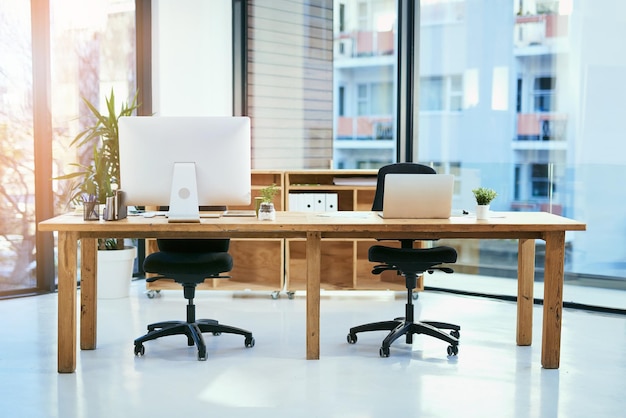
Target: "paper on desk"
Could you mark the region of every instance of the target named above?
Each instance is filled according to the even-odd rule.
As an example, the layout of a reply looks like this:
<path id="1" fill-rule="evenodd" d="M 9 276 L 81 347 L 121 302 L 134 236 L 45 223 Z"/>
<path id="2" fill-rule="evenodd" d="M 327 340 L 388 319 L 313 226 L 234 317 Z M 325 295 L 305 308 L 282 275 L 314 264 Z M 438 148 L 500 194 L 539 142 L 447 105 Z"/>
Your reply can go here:
<path id="1" fill-rule="evenodd" d="M 317 213 L 316 217 L 317 216 L 324 217 L 349 218 L 367 218 L 371 217 L 371 212 L 351 211 L 336 211 L 332 212 L 325 212 Z"/>

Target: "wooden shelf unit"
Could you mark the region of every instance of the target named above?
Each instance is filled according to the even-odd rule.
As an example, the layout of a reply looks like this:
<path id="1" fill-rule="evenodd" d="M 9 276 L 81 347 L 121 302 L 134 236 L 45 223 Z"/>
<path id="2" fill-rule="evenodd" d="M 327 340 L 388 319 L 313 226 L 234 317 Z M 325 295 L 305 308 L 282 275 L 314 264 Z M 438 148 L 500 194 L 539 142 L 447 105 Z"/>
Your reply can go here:
<path id="1" fill-rule="evenodd" d="M 356 240 L 334 239 L 322 239 L 321 271 L 321 288 L 328 290 L 406 290 L 404 279 L 391 270 L 377 276 L 371 273 L 373 265 L 368 259 L 368 250 L 370 246 L 376 244 L 377 240 L 361 239 Z M 364 210 L 370 211 L 375 194 L 377 170 L 298 170 L 284 172 L 285 210 L 294 210 L 289 207 L 289 193 L 337 193 L 338 211 Z M 306 264 L 304 240 L 288 239 L 285 244 L 286 276 L 286 292 L 306 289 Z M 399 246 L 397 241 L 386 241 L 384 245 Z M 421 277 L 416 290 L 423 290 Z"/>

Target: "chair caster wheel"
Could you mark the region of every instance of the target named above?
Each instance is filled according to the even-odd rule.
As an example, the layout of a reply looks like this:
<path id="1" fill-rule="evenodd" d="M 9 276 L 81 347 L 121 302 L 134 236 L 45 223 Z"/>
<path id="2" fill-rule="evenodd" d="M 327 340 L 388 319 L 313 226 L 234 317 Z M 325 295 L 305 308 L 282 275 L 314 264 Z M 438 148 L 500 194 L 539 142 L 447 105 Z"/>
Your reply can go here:
<path id="1" fill-rule="evenodd" d="M 451 336 L 457 338 L 457 339 L 460 338 L 460 332 L 457 330 L 452 330 L 450 333 Z"/>
<path id="2" fill-rule="evenodd" d="M 219 336 L 223 334 L 220 332 L 213 332 L 214 337 L 215 336 Z"/>
<path id="3" fill-rule="evenodd" d="M 454 345 L 449 345 L 447 349 L 448 356 L 456 356 L 458 353 L 458 346 Z"/>
<path id="4" fill-rule="evenodd" d="M 255 339 L 252 337 L 245 339 L 245 346 L 246 348 L 250 348 L 254 347 L 255 343 Z"/>
<path id="5" fill-rule="evenodd" d="M 379 356 L 383 358 L 386 358 L 390 356 L 390 349 L 387 347 L 381 347 L 379 350 Z"/>
<path id="6" fill-rule="evenodd" d="M 357 341 L 357 335 L 355 334 L 350 334 L 350 332 L 347 336 L 347 342 L 350 344 L 355 344 Z"/>
<path id="7" fill-rule="evenodd" d="M 134 354 L 137 356 L 143 356 L 145 353 L 145 348 L 142 343 L 138 345 L 135 345 L 134 350 Z"/>

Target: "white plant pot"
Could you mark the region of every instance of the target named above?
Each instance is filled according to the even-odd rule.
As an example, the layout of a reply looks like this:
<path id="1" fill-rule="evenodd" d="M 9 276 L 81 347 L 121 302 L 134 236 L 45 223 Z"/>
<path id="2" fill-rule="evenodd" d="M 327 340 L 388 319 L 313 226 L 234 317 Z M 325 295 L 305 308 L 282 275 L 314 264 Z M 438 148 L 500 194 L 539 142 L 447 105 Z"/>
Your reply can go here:
<path id="1" fill-rule="evenodd" d="M 132 278 L 136 248 L 132 246 L 127 246 L 120 250 L 101 250 L 97 251 L 97 299 L 112 299 L 125 298 L 129 296 L 130 286 Z"/>
<path id="2" fill-rule="evenodd" d="M 479 220 L 484 220 L 489 218 L 490 209 L 490 205 L 477 205 L 476 208 L 476 218 Z"/>

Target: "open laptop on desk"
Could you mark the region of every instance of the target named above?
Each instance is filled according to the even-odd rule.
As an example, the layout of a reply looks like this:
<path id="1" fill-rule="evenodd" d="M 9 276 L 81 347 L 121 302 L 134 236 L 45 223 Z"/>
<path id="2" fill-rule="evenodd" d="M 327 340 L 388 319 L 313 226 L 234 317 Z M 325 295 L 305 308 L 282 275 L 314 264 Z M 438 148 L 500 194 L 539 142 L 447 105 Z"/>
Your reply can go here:
<path id="1" fill-rule="evenodd" d="M 390 173 L 385 176 L 385 184 L 383 200 L 383 211 L 377 214 L 386 219 L 448 219 L 451 215 L 452 201 L 454 185 L 454 176 L 446 174 L 426 174 Z"/>

